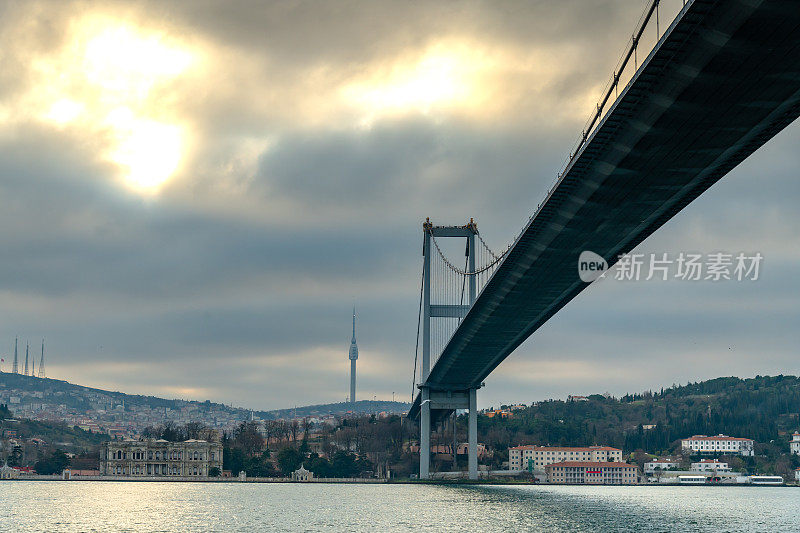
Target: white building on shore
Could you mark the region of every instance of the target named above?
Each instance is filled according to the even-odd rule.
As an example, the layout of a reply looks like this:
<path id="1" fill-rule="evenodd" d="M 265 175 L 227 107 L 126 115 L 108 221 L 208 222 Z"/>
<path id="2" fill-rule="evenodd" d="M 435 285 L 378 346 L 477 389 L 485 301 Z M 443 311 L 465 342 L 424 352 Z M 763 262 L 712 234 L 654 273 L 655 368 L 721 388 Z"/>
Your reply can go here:
<path id="1" fill-rule="evenodd" d="M 100 463 L 100 474 L 107 476 L 164 477 L 168 476 L 193 477 L 208 477 L 210 469 L 215 468 L 221 472 L 222 466 L 222 446 L 218 443 L 213 443 L 202 440 L 189 440 L 182 442 L 171 442 L 164 440 L 144 439 L 140 440 L 112 441 L 104 443 Z"/>
<path id="2" fill-rule="evenodd" d="M 692 454 L 721 454 L 749 456 L 754 456 L 754 443 L 752 439 L 732 437 L 721 434 L 714 436 L 697 435 L 681 440 L 682 452 Z"/>
<path id="3" fill-rule="evenodd" d="M 616 462 L 565 461 L 546 465 L 547 483 L 558 484 L 634 484 L 638 483 L 637 467 L 626 463 Z"/>
<path id="4" fill-rule="evenodd" d="M 680 468 L 680 464 L 678 461 L 671 459 L 657 459 L 657 458 L 643 464 L 643 470 L 646 475 L 651 475 L 658 471 L 663 471 L 676 470 Z"/>
<path id="5" fill-rule="evenodd" d="M 531 466 L 536 470 L 543 470 L 547 465 L 564 461 L 581 461 L 604 462 L 609 461 L 622 462 L 622 450 L 605 446 L 575 447 L 550 447 L 531 445 L 525 445 L 509 448 L 509 470 L 526 470 Z"/>
<path id="6" fill-rule="evenodd" d="M 701 459 L 703 460 L 691 464 L 691 471 L 696 472 L 730 472 L 731 470 L 727 462 L 721 462 L 717 459 Z"/>
<path id="7" fill-rule="evenodd" d="M 790 442 L 790 454 L 800 455 L 800 432 L 794 431 L 796 432 L 792 435 L 792 439 Z"/>

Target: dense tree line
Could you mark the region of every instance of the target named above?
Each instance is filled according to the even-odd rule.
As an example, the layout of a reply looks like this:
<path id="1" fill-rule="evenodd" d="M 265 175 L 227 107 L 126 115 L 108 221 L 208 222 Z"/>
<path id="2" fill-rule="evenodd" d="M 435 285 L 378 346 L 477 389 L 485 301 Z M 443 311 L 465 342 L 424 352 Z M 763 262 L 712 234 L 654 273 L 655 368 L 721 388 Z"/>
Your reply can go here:
<path id="1" fill-rule="evenodd" d="M 629 453 L 639 449 L 658 454 L 676 452 L 680 439 L 697 434 L 713 435 L 721 433 L 733 436 L 751 438 L 757 442 L 756 453 L 763 453 L 770 442 L 786 449 L 791 432 L 800 428 L 800 377 L 778 375 L 773 377 L 759 376 L 745 380 L 732 377 L 673 387 L 659 391 L 625 396 L 619 399 L 597 395 L 590 396 L 588 401 L 544 401 L 516 413 L 509 419 L 479 417 L 479 433 L 488 444 L 499 450 L 518 444 L 543 444 L 569 446 L 601 444 L 619 447 Z"/>
<path id="2" fill-rule="evenodd" d="M 363 420 L 343 420 L 340 426 L 318 428 L 316 435 L 317 447 L 322 449 L 324 455 L 311 450 L 309 443 L 311 427 L 308 422 L 283 423 L 281 431 L 269 431 L 281 426 L 275 421 L 267 421 L 263 432 L 257 422 L 244 422 L 231 433 L 222 436 L 224 468 L 235 476 L 244 470 L 248 476 L 263 477 L 289 476 L 302 465 L 319 477 L 330 477 L 334 478 L 357 477 L 368 471 L 372 471 L 375 465 L 366 458 L 368 451 L 376 458 L 387 457 L 386 442 L 391 441 L 392 431 L 379 432 L 375 428 L 378 424 L 375 417 L 364 417 Z M 270 447 L 262 433 L 271 434 Z M 385 438 L 379 438 L 377 433 L 382 433 Z M 402 440 L 398 440 L 399 446 L 402 450 Z"/>
<path id="3" fill-rule="evenodd" d="M 171 442 L 180 442 L 191 439 L 200 440 L 205 440 L 211 442 L 216 442 L 219 438 L 217 431 L 199 422 L 190 422 L 184 425 L 180 425 L 170 421 L 168 421 L 163 424 L 156 426 L 149 426 L 143 430 L 141 436 L 145 438 L 162 439 Z"/>
<path id="4" fill-rule="evenodd" d="M 35 463 L 34 466 L 36 473 L 46 475 L 59 474 L 70 465 L 70 460 L 66 453 L 60 450 L 56 449 L 48 456 L 44 457 Z"/>

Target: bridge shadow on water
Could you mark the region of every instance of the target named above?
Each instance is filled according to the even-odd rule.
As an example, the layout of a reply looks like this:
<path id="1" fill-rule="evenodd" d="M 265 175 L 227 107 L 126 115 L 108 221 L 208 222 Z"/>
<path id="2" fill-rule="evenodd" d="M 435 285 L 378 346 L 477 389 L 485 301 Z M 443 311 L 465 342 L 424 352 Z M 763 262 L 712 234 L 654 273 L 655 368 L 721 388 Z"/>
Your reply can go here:
<path id="1" fill-rule="evenodd" d="M 632 486 L 563 486 L 541 485 L 463 485 L 447 489 L 476 505 L 494 510 L 497 519 L 496 526 L 518 530 L 550 532 L 693 531 L 699 532 L 796 531 L 796 522 L 800 515 L 795 504 L 796 491 L 786 488 L 736 487 Z"/>

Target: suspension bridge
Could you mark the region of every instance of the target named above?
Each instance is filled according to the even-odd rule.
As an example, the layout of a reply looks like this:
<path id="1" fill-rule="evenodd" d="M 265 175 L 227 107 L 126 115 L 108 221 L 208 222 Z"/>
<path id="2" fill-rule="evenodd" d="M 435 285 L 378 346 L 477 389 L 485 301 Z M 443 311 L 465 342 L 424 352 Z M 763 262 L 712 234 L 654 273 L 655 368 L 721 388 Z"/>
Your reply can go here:
<path id="1" fill-rule="evenodd" d="M 604 92 L 554 185 L 507 251 L 494 253 L 481 239 L 474 220 L 463 226 L 435 226 L 427 219 L 423 225 L 423 265 L 418 336 L 422 342 L 420 373 L 413 376 L 417 393 L 408 416 L 420 420 L 420 479 L 429 478 L 431 428 L 459 409 L 468 410 L 468 475 L 477 479 L 477 391 L 487 376 L 535 331 L 590 284 L 579 279 L 577 265 L 580 252 L 590 250 L 604 258 L 610 266 L 635 247 L 800 115 L 800 8 L 795 0 L 688 0 L 664 28 L 659 0 L 650 1 Z M 464 262 L 448 257 L 441 242 L 448 238 L 466 239 Z M 641 59 L 645 33 L 655 34 L 653 48 Z"/>

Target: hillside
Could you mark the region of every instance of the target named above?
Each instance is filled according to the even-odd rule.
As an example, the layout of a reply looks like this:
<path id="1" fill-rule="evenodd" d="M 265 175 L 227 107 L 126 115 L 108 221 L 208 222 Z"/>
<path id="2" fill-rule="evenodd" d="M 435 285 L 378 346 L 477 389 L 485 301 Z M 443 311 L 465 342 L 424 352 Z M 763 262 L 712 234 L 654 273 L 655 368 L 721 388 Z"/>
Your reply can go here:
<path id="1" fill-rule="evenodd" d="M 722 433 L 733 436 L 751 438 L 757 442 L 756 453 L 778 453 L 779 449 L 788 450 L 789 433 L 800 429 L 800 377 L 779 375 L 745 379 L 726 377 L 664 389 L 660 391 L 628 395 L 618 399 L 599 395 L 588 396 L 588 401 L 543 401 L 513 413 L 512 417 L 507 419 L 479 417 L 479 430 L 498 450 L 512 445 L 529 443 L 572 446 L 592 444 L 607 444 L 631 452 L 639 449 L 658 454 L 675 452 L 679 439 L 698 434 L 712 435 Z"/>
<path id="2" fill-rule="evenodd" d="M 61 422 L 43 422 L 14 417 L 5 404 L 0 404 L 0 435 L 23 442 L 33 438 L 42 439 L 46 445 L 63 449 L 69 451 L 80 451 L 97 445 L 107 440 L 109 436 L 100 434 L 88 432 Z"/>
<path id="3" fill-rule="evenodd" d="M 209 401 L 198 401 L 162 398 L 154 396 L 137 395 L 82 386 L 59 380 L 8 373 L 0 373 L 0 403 L 5 403 L 16 417 L 38 420 L 65 421 L 69 426 L 77 425 L 98 430 L 140 431 L 147 427 L 170 421 L 180 424 L 199 421 L 216 428 L 230 429 L 239 423 L 252 417 L 265 420 L 329 415 L 366 414 L 385 412 L 400 413 L 408 410 L 408 404 L 388 401 L 359 401 L 354 404 L 344 403 L 323 404 L 269 411 L 250 410 Z"/>
<path id="4" fill-rule="evenodd" d="M 328 415 L 344 415 L 349 413 L 356 414 L 376 414 L 382 412 L 386 412 L 396 414 L 401 414 L 407 412 L 410 407 L 409 403 L 402 402 L 361 400 L 354 403 L 345 402 L 315 405 L 286 409 L 269 411 L 268 414 L 273 418 L 277 418 L 314 417 Z"/>

